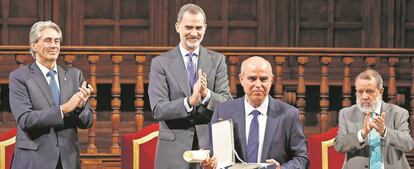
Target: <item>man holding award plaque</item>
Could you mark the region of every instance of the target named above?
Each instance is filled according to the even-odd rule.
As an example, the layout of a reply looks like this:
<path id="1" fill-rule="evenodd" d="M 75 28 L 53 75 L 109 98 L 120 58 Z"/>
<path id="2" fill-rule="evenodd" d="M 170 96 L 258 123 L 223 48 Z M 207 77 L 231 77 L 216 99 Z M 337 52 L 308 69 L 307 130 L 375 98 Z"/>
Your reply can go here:
<path id="1" fill-rule="evenodd" d="M 335 140 L 334 146 L 337 151 L 346 153 L 346 157 L 343 168 L 355 168 L 386 169 L 397 168 L 406 169 L 410 167 L 404 153 L 412 150 L 413 146 L 413 141 L 410 135 L 408 120 L 409 116 L 408 111 L 396 105 L 387 103 L 382 100 L 382 95 L 384 90 L 383 85 L 383 79 L 377 71 L 369 69 L 362 72 L 355 77 L 356 100 L 356 105 L 342 109 L 339 113 L 339 130 Z"/>
<path id="2" fill-rule="evenodd" d="M 242 63 L 239 78 L 245 93 L 244 97 L 231 101 L 220 104 L 216 107 L 211 121 L 212 125 L 225 121 L 231 121 L 230 124 L 233 130 L 234 146 L 236 158 L 238 163 L 270 163 L 278 169 L 283 168 L 302 169 L 307 168 L 309 163 L 303 128 L 299 120 L 299 111 L 295 107 L 274 99 L 268 95 L 272 84 L 273 76 L 272 69 L 270 63 L 262 57 L 254 56 L 247 59 Z M 220 165 L 220 158 L 208 158 L 200 163 L 205 168 L 215 168 Z M 264 165 L 257 165 L 253 167 L 246 164 L 247 165 L 236 165 L 240 168 L 259 168 Z M 214 139 L 215 132 L 213 128 L 212 133 L 213 146 L 215 146 Z M 213 152 L 213 156 L 220 156 L 218 152 Z M 216 147 L 212 148 L 216 151 Z M 229 168 L 235 168 L 234 166 Z"/>

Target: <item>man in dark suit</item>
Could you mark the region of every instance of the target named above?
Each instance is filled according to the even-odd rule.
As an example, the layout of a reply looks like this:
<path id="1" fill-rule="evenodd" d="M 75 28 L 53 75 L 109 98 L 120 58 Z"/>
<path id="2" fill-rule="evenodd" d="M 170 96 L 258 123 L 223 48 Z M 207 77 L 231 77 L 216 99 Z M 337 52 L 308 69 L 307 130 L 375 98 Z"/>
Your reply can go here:
<path id="1" fill-rule="evenodd" d="M 35 62 L 17 69 L 10 73 L 9 77 L 10 101 L 11 110 L 16 121 L 18 128 L 12 168 L 17 169 L 80 169 L 79 145 L 77 128 L 89 128 L 92 124 L 92 112 L 86 103 L 89 96 L 93 89 L 84 80 L 81 71 L 75 68 L 65 68 L 56 64 L 60 49 L 60 44 L 62 40 L 62 34 L 60 28 L 54 23 L 50 21 L 39 21 L 32 26 L 29 37 L 31 54 L 35 58 Z"/>
<path id="2" fill-rule="evenodd" d="M 383 85 L 383 80 L 380 74 L 376 70 L 369 69 L 362 72 L 355 78 L 356 99 L 356 104 L 350 107 L 344 108 L 339 112 L 339 130 L 334 143 L 334 146 L 337 151 L 346 153 L 346 158 L 343 167 L 344 169 L 363 168 L 388 169 L 398 168 L 403 169 L 410 168 L 409 164 L 405 156 L 405 152 L 409 152 L 413 149 L 414 143 L 410 134 L 408 121 L 409 115 L 408 111 L 396 105 L 387 103 L 382 100 L 382 95 L 384 90 Z"/>
<path id="3" fill-rule="evenodd" d="M 176 25 L 176 30 L 180 36 L 180 42 L 178 46 L 171 50 L 158 56 L 152 60 L 150 74 L 149 90 L 148 90 L 153 117 L 159 121 L 160 128 L 157 145 L 155 165 L 156 169 L 178 168 L 182 169 L 187 168 L 195 168 L 200 167 L 197 165 L 190 165 L 183 160 L 183 153 L 188 150 L 196 150 L 200 148 L 208 148 L 208 126 L 214 109 L 217 104 L 231 99 L 231 95 L 229 91 L 227 69 L 225 58 L 223 55 L 205 48 L 200 45 L 207 27 L 205 14 L 199 6 L 192 4 L 186 4 L 179 11 Z"/>
<path id="4" fill-rule="evenodd" d="M 303 169 L 308 167 L 308 161 L 306 144 L 302 126 L 299 120 L 299 111 L 295 107 L 274 99 L 268 95 L 272 84 L 273 75 L 270 63 L 266 60 L 260 57 L 255 56 L 247 59 L 242 63 L 239 79 L 245 93 L 244 97 L 217 105 L 212 118 L 212 123 L 216 122 L 220 120 L 232 119 L 234 128 L 234 144 L 237 153 L 244 162 L 253 163 L 274 163 L 277 169 L 282 168 Z M 217 159 L 213 158 L 205 160 L 201 164 L 206 168 L 215 168 L 217 164 Z"/>

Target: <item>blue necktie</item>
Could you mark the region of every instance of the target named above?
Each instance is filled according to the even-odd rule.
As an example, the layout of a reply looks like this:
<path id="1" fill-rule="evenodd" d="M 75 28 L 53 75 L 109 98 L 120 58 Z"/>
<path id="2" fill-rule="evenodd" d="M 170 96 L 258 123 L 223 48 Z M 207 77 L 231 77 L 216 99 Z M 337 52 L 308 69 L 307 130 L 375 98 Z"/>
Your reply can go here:
<path id="1" fill-rule="evenodd" d="M 193 88 L 193 87 L 196 81 L 196 77 L 195 66 L 192 60 L 192 57 L 196 54 L 189 52 L 186 56 L 190 57 L 189 58 L 188 62 L 187 63 L 187 75 L 190 87 L 191 87 L 192 90 Z"/>
<path id="2" fill-rule="evenodd" d="M 370 169 L 381 169 L 382 167 L 382 160 L 381 147 L 381 143 L 380 134 L 374 129 L 370 131 L 368 139 L 369 144 L 370 148 L 370 161 L 369 166 L 370 164 Z M 371 118 L 373 119 L 375 116 L 375 112 L 371 112 Z"/>
<path id="3" fill-rule="evenodd" d="M 258 152 L 259 142 L 259 128 L 258 115 L 261 113 L 257 110 L 255 110 L 250 113 L 251 114 L 253 115 L 253 118 L 250 125 L 248 140 L 247 149 L 247 162 L 250 163 L 257 163 Z"/>
<path id="4" fill-rule="evenodd" d="M 54 96 L 55 105 L 60 105 L 60 100 L 59 89 L 57 85 L 57 81 L 55 80 L 55 76 L 53 76 L 57 73 L 53 70 L 50 70 L 47 74 L 47 76 L 51 78 L 50 80 L 50 84 L 49 84 L 51 91 L 53 98 Z"/>

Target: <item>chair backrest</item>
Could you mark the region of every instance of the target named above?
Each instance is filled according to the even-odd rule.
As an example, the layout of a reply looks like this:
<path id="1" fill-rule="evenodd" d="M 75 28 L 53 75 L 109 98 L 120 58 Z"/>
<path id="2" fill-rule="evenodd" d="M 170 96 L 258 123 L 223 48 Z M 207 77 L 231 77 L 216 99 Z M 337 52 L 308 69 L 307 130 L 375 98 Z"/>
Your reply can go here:
<path id="1" fill-rule="evenodd" d="M 338 128 L 339 127 L 335 127 L 327 132 L 320 134 L 316 135 L 312 135 L 308 137 L 308 149 L 310 164 L 310 169 L 338 169 L 342 168 L 343 162 L 346 154 L 337 152 L 336 151 L 333 146 L 334 140 L 337 134 Z"/>
<path id="2" fill-rule="evenodd" d="M 16 140 L 16 133 L 17 129 L 15 128 L 14 128 L 4 133 L 0 134 L 0 169 L 10 169 L 13 157 L 15 144 Z"/>
<path id="3" fill-rule="evenodd" d="M 145 127 L 139 131 L 134 133 L 126 134 L 122 136 L 121 145 L 122 150 L 121 153 L 121 164 L 123 169 L 153 169 L 154 167 L 155 156 L 157 140 L 158 136 L 159 124 L 155 123 Z"/>

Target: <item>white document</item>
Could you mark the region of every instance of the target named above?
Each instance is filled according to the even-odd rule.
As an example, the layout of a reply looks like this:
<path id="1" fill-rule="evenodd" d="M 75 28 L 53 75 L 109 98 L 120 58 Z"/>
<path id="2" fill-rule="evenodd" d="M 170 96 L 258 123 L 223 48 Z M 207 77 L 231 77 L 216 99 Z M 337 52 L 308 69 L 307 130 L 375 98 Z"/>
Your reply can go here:
<path id="1" fill-rule="evenodd" d="M 235 163 L 234 155 L 233 153 L 234 145 L 233 128 L 233 124 L 231 119 L 227 120 L 225 120 L 214 123 L 213 123 L 211 127 L 212 129 L 211 136 L 212 134 L 212 141 L 214 156 L 217 158 L 218 162 L 218 168 L 223 168 L 231 165 Z"/>

